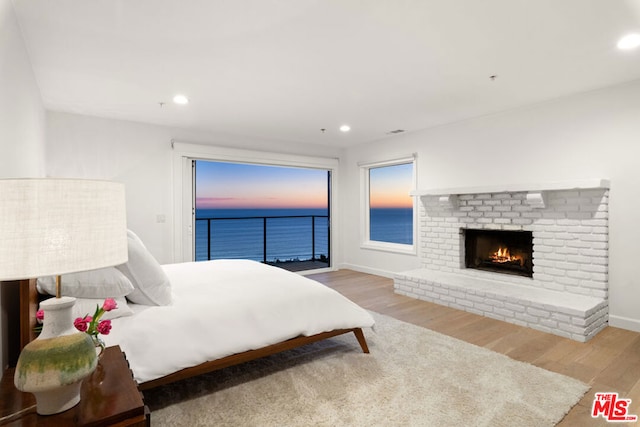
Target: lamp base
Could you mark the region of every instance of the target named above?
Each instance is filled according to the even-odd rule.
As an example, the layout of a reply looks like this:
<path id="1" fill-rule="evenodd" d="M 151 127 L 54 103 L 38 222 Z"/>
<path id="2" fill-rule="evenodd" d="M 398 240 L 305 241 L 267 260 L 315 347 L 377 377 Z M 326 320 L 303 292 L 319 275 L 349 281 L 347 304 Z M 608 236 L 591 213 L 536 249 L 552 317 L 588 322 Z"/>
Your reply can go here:
<path id="1" fill-rule="evenodd" d="M 25 346 L 20 355 L 15 369 L 14 384 L 18 390 L 32 393 L 36 396 L 37 410 L 38 414 L 47 415 L 62 412 L 76 405 L 80 400 L 80 389 L 81 381 L 95 370 L 97 361 L 94 345 L 90 336 L 75 329 L 71 320 L 71 310 L 76 298 L 63 297 L 61 298 L 52 298 L 41 303 L 41 307 L 45 312 L 43 330 L 36 339 Z"/>
<path id="2" fill-rule="evenodd" d="M 78 380 L 78 382 L 68 385 L 60 387 L 54 390 L 33 393 L 36 399 L 37 409 L 36 407 L 36 412 L 41 415 L 50 415 L 59 413 L 67 410 L 77 405 L 80 401 L 80 390 L 82 382 Z"/>

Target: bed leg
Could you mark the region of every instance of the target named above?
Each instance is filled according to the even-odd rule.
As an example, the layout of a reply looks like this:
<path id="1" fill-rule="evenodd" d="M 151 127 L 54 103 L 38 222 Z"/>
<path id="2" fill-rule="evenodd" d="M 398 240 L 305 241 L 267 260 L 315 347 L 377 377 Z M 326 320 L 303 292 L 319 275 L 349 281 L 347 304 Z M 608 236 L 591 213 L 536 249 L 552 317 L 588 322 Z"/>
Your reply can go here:
<path id="1" fill-rule="evenodd" d="M 353 331 L 364 353 L 369 353 L 369 350 L 363 332 L 361 328 L 357 328 L 353 330 Z"/>

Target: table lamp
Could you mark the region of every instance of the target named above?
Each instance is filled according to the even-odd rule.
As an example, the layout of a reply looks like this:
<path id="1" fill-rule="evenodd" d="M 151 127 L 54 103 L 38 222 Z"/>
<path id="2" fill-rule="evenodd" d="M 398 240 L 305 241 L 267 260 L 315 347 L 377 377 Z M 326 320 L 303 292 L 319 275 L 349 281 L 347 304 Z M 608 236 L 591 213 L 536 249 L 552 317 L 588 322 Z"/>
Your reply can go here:
<path id="1" fill-rule="evenodd" d="M 125 208 L 124 185 L 119 183 L 93 180 L 63 179 L 0 179 L 0 282 L 57 275 L 57 296 L 42 302 L 40 306 L 45 312 L 42 333 L 22 350 L 16 366 L 14 381 L 17 389 L 35 394 L 37 413 L 44 415 L 62 412 L 76 405 L 80 400 L 81 380 L 91 374 L 97 365 L 95 347 L 89 335 L 78 331 L 73 327 L 72 312 L 75 298 L 61 296 L 60 275 L 122 264 L 127 261 L 126 212 Z"/>

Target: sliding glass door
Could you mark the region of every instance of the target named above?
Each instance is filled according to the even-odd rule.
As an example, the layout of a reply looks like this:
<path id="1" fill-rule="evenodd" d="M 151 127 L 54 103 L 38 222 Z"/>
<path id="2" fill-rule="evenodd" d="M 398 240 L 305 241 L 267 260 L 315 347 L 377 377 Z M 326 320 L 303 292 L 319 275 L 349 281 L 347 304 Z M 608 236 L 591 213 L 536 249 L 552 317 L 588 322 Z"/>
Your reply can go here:
<path id="1" fill-rule="evenodd" d="M 250 259 L 297 271 L 329 267 L 331 258 L 330 224 L 331 170 L 316 168 L 281 166 L 223 161 L 193 160 L 194 208 L 194 256 L 196 261 L 215 259 Z"/>

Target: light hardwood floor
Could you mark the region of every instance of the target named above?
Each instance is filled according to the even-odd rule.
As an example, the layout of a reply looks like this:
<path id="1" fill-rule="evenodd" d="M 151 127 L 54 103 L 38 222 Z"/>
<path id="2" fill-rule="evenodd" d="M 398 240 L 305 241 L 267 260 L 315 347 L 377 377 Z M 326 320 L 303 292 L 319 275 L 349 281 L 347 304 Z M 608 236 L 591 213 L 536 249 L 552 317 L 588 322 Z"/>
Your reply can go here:
<path id="1" fill-rule="evenodd" d="M 587 343 L 582 343 L 527 328 L 395 294 L 392 279 L 348 270 L 314 274 L 310 277 L 336 290 L 366 309 L 390 316 L 400 320 L 427 328 L 506 355 L 513 359 L 533 364 L 539 367 L 575 378 L 591 385 L 591 389 L 558 425 L 563 427 L 580 426 L 629 425 L 629 423 L 608 423 L 601 417 L 595 420 L 590 415 L 595 392 L 618 392 L 620 398 L 633 399 L 629 413 L 640 416 L 640 334 L 618 328 L 608 327 Z M 639 422 L 631 424 L 640 426 Z"/>

